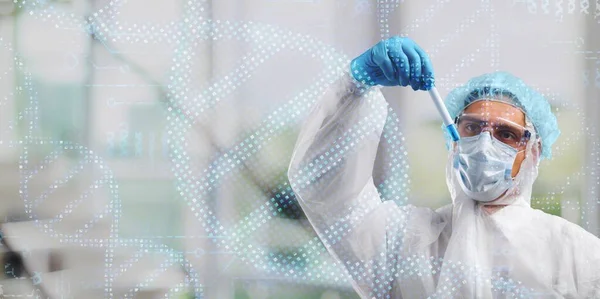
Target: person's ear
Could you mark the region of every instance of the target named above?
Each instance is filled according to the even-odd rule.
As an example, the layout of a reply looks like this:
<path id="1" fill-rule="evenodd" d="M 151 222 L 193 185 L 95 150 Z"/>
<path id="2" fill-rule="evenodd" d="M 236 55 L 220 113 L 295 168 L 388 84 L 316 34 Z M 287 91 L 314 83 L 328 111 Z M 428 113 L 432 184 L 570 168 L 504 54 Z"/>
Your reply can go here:
<path id="1" fill-rule="evenodd" d="M 534 162 L 535 165 L 539 165 L 541 153 L 542 149 L 541 140 L 536 140 L 537 146 L 534 145 L 534 147 L 532 151 Z"/>

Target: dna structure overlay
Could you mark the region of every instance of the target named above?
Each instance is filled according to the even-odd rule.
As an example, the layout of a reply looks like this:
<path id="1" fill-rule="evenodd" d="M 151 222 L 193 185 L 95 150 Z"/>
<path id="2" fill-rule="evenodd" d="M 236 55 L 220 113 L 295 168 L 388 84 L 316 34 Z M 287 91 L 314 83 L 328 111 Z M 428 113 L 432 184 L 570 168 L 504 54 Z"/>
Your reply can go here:
<path id="1" fill-rule="evenodd" d="M 304 121 L 325 92 L 347 72 L 350 60 L 378 40 L 396 35 L 425 40 L 426 49 L 437 68 L 436 85 L 444 94 L 461 85 L 479 69 L 498 70 L 515 66 L 509 35 L 517 31 L 506 20 L 506 11 L 561 28 L 581 18 L 600 24 L 600 3 L 592 1 L 514 1 L 503 6 L 489 1 L 471 1 L 456 14 L 455 1 L 356 0 L 352 1 L 241 1 L 235 5 L 216 1 L 190 0 L 152 10 L 152 4 L 123 0 L 66 2 L 19 0 L 12 5 L 20 19 L 65 36 L 61 41 L 14 42 L 2 36 L 1 48 L 11 60 L 0 73 L 0 79 L 14 76 L 14 86 L 0 94 L 0 108 L 14 104 L 15 117 L 0 120 L 0 148 L 15 154 L 19 222 L 8 221 L 1 227 L 6 246 L 17 252 L 29 252 L 34 258 L 23 257 L 24 270 L 5 262 L 6 277 L 31 283 L 33 292 L 13 297 L 46 298 L 156 298 L 282 298 L 282 294 L 297 293 L 307 298 L 358 298 L 351 283 L 360 275 L 372 276 L 364 265 L 339 263 L 328 251 L 358 224 L 348 220 L 332 224 L 327 236 L 317 236 L 297 201 L 294 191 L 301 177 L 288 178 L 287 170 L 295 143 Z M 542 176 L 531 201 L 533 207 L 570 219 L 596 234 L 598 226 L 598 141 L 594 118 L 582 96 L 574 100 L 563 89 L 532 83 L 548 99 L 564 133 L 553 148 L 553 159 L 542 161 L 540 173 L 564 169 L 559 175 Z M 442 158 L 423 159 L 414 153 L 424 139 L 436 139 L 443 146 L 442 134 L 417 139 L 409 130 L 408 103 L 419 101 L 406 95 L 386 94 L 392 101 L 370 117 L 385 122 L 375 164 L 382 169 L 373 176 L 379 198 L 404 206 L 433 193 L 423 181 L 443 176 L 444 164 L 431 171 L 433 161 L 445 161 L 446 151 L 431 151 Z M 399 269 L 381 276 L 380 293 L 370 295 L 381 299 L 390 279 L 409 281 L 425 273 L 442 272 L 442 265 L 452 269 L 455 280 L 442 283 L 450 299 L 465 280 L 488 279 L 494 291 L 515 298 L 529 298 L 536 293 L 525 284 L 454 261 L 441 259 L 431 260 L 417 255 L 400 257 Z M 600 89 L 600 48 L 591 50 L 589 36 L 576 34 L 560 39 L 553 35 L 539 37 L 539 44 L 563 55 L 596 62 L 577 70 L 577 83 L 587 90 Z M 83 91 L 73 97 L 84 108 L 70 114 L 45 102 L 48 97 L 39 68 L 55 76 L 83 69 L 83 77 L 74 80 Z M 82 136 L 50 134 L 48 127 L 49 118 L 86 124 Z M 341 19 L 315 29 L 286 15 L 295 10 L 306 20 L 327 10 Z M 52 43 L 50 54 L 62 67 L 45 66 L 29 56 L 28 47 L 39 47 Z M 347 129 L 339 143 L 350 153 L 360 142 L 361 132 L 369 129 L 369 123 Z M 49 266 L 36 266 L 41 245 L 79 259 L 62 258 L 64 266 L 56 266 L 51 253 Z M 349 23 L 369 24 L 374 33 L 352 36 L 363 25 L 344 30 Z M 440 121 L 424 116 L 422 132 L 439 127 Z M 591 160 L 574 159 L 584 147 Z M 317 164 L 302 170 L 306 173 L 321 173 Z M 321 157 L 335 168 L 334 156 Z M 419 105 L 433 111 L 426 97 Z M 158 203 L 153 198 L 169 197 L 169 201 Z M 448 192 L 441 190 L 436 196 L 443 198 Z M 440 207 L 440 201 L 425 204 Z"/>

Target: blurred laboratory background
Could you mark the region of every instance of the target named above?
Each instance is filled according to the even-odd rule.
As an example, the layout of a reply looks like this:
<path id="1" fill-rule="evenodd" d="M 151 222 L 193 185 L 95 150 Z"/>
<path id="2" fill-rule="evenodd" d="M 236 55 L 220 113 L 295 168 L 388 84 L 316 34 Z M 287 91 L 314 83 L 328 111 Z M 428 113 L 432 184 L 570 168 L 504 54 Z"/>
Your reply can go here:
<path id="1" fill-rule="evenodd" d="M 532 201 L 534 207 L 576 223 L 599 236 L 600 139 L 598 133 L 600 110 L 600 2 L 589 0 L 550 1 L 424 0 L 0 0 L 0 229 L 3 275 L 0 294 L 8 298 L 357 298 L 343 269 L 329 256 L 297 204 L 285 174 L 303 120 L 323 93 L 355 57 L 383 38 L 395 35 L 410 36 L 431 55 L 441 96 L 473 77 L 491 71 L 506 70 L 520 77 L 548 97 L 562 132 L 551 159 L 542 162 Z M 386 154 L 408 173 L 396 183 L 407 186 L 400 202 L 436 208 L 450 203 L 445 178 L 447 152 L 438 114 L 427 93 L 398 87 L 382 89 L 402 128 L 396 137 L 401 147 Z M 386 178 L 385 166 L 376 178 Z"/>

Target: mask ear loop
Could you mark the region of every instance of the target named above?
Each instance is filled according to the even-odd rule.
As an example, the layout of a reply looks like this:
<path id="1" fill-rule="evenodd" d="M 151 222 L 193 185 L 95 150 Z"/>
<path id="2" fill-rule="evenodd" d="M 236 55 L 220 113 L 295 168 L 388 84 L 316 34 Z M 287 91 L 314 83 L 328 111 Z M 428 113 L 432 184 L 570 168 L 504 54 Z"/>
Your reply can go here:
<path id="1" fill-rule="evenodd" d="M 526 129 L 530 131 L 531 135 L 529 140 L 527 143 L 525 151 L 525 158 L 522 163 L 518 174 L 513 179 L 514 185 L 512 189 L 507 193 L 520 198 L 528 205 L 530 206 L 531 187 L 537 177 L 540 158 L 540 139 L 537 135 L 534 127 L 530 121 L 526 118 Z"/>
<path id="2" fill-rule="evenodd" d="M 528 170 L 526 166 L 531 163 L 536 169 L 539 165 L 540 161 L 540 153 L 539 148 L 540 144 L 540 140 L 533 125 L 530 120 L 526 116 L 525 123 L 526 121 L 525 129 L 530 132 L 530 137 L 526 144 L 526 148 L 524 149 L 525 153 L 525 157 L 523 161 L 519 170 L 519 174 L 513 179 L 516 180 L 519 175 Z"/>
<path id="3" fill-rule="evenodd" d="M 526 126 L 524 127 L 529 133 L 529 137 L 526 146 L 523 150 L 518 151 L 517 153 L 525 152 L 526 156 L 525 159 L 529 158 L 530 154 L 535 166 L 539 166 L 540 161 L 540 157 L 541 141 L 539 137 L 536 133 L 535 128 L 526 117 Z"/>
<path id="4" fill-rule="evenodd" d="M 502 198 L 508 198 L 518 196 L 522 193 L 528 184 L 534 182 L 526 182 L 532 175 L 537 178 L 537 170 L 539 163 L 539 148 L 538 148 L 540 141 L 537 135 L 534 127 L 530 121 L 526 118 L 526 124 L 525 129 L 531 133 L 530 138 L 527 142 L 526 148 L 521 151 L 525 151 L 525 158 L 521 164 L 518 174 L 513 179 L 514 184 L 506 193 Z M 503 203 L 501 199 L 498 203 Z M 527 199 L 527 204 L 530 204 Z M 503 202 L 509 204 L 513 203 Z"/>
<path id="5" fill-rule="evenodd" d="M 541 160 L 540 158 L 541 140 L 537 134 L 536 130 L 531 121 L 526 117 L 526 128 L 531 134 L 531 136 L 526 147 L 526 154 L 531 153 L 534 164 L 537 168 L 539 165 Z M 526 160 L 528 157 L 526 156 Z"/>

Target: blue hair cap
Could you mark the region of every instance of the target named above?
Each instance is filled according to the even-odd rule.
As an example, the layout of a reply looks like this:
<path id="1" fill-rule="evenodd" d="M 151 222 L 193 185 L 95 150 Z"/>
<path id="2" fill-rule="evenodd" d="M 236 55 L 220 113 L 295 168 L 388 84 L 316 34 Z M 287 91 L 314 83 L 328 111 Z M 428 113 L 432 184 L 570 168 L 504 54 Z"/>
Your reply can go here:
<path id="1" fill-rule="evenodd" d="M 526 116 L 533 125 L 536 131 L 537 136 L 541 138 L 542 149 L 541 156 L 544 158 L 551 158 L 551 147 L 557 139 L 560 133 L 555 115 L 552 113 L 550 105 L 543 95 L 526 85 L 524 81 L 507 72 L 495 72 L 486 74 L 470 79 L 466 84 L 451 91 L 446 98 L 445 104 L 451 117 L 455 118 L 471 103 L 480 99 L 506 98 L 510 99 L 512 103 L 524 111 Z M 450 145 L 451 138 L 446 132 L 446 137 Z"/>

